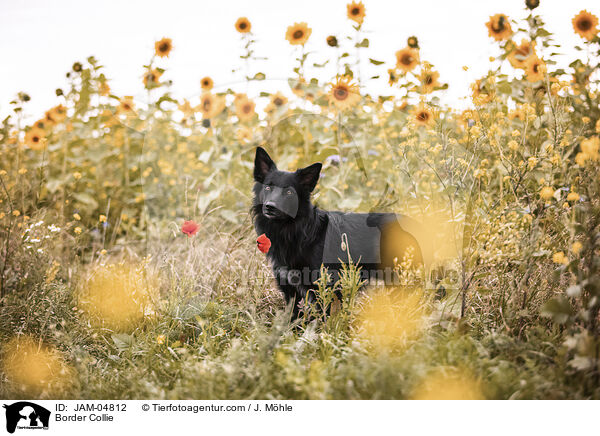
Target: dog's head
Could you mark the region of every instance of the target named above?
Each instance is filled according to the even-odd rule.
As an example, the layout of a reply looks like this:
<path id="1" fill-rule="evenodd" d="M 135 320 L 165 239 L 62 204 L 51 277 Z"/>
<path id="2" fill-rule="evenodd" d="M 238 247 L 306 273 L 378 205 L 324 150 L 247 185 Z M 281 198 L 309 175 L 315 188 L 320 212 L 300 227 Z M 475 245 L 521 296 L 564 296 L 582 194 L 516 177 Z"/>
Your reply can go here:
<path id="1" fill-rule="evenodd" d="M 310 205 L 310 195 L 317 184 L 322 166 L 319 162 L 293 172 L 281 171 L 277 169 L 276 165 L 264 149 L 259 146 L 256 151 L 254 171 L 254 178 L 255 182 L 254 191 L 255 196 L 254 201 L 255 211 L 270 220 L 282 220 L 293 219 Z"/>

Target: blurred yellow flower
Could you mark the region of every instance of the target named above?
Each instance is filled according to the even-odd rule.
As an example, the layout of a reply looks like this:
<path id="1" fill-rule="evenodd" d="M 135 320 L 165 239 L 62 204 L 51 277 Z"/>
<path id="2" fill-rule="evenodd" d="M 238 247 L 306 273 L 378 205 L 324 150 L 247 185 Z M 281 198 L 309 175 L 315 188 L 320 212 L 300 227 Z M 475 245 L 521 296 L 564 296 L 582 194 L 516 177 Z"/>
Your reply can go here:
<path id="1" fill-rule="evenodd" d="M 488 30 L 489 36 L 493 38 L 498 41 L 506 40 L 512 35 L 512 31 L 509 20 L 507 16 L 503 14 L 497 14 L 490 17 L 490 21 L 486 23 Z"/>
<path id="2" fill-rule="evenodd" d="M 481 385 L 479 381 L 475 379 L 465 371 L 459 370 L 456 368 L 439 368 L 429 373 L 414 389 L 411 399 L 418 400 L 481 400 L 485 398 L 482 392 Z"/>
<path id="3" fill-rule="evenodd" d="M 155 42 L 155 54 L 160 57 L 168 57 L 173 47 L 171 38 L 163 38 L 160 40 Z"/>
<path id="4" fill-rule="evenodd" d="M 209 77 L 207 76 L 203 78 L 202 78 L 200 82 L 202 90 L 209 91 L 213 88 L 214 84 L 213 80 Z"/>
<path id="5" fill-rule="evenodd" d="M 514 68 L 522 69 L 526 69 L 527 62 L 529 57 L 535 56 L 535 42 L 524 39 L 522 39 L 520 46 L 515 46 L 513 50 L 509 53 L 507 57 L 509 61 Z"/>
<path id="6" fill-rule="evenodd" d="M 579 254 L 583 247 L 582 243 L 578 241 L 575 241 L 572 245 L 571 249 L 574 254 L 577 255 Z"/>
<path id="7" fill-rule="evenodd" d="M 358 85 L 352 82 L 351 76 L 338 76 L 335 83 L 330 84 L 332 85 L 327 97 L 330 104 L 341 110 L 345 110 L 356 105 L 361 99 Z"/>
<path id="8" fill-rule="evenodd" d="M 33 127 L 26 133 L 25 138 L 25 143 L 30 149 L 38 151 L 43 149 L 46 147 L 46 143 L 45 132 L 39 128 Z"/>
<path id="9" fill-rule="evenodd" d="M 266 113 L 270 113 L 283 106 L 288 103 L 288 99 L 280 92 L 271 95 L 269 104 L 265 107 L 265 111 Z"/>
<path id="10" fill-rule="evenodd" d="M 580 197 L 580 196 L 578 193 L 574 192 L 570 192 L 567 196 L 567 201 L 579 201 Z"/>
<path id="11" fill-rule="evenodd" d="M 421 82 L 421 92 L 424 94 L 428 94 L 434 91 L 435 88 L 440 86 L 440 83 L 438 82 L 439 74 L 437 71 L 434 71 L 429 68 L 424 68 L 419 75 L 419 78 Z"/>
<path id="12" fill-rule="evenodd" d="M 419 52 L 416 48 L 406 47 L 396 52 L 397 67 L 406 73 L 411 71 L 418 65 L 419 61 Z"/>
<path id="13" fill-rule="evenodd" d="M 249 20 L 245 17 L 239 17 L 235 24 L 235 29 L 240 33 L 247 33 L 251 31 L 251 24 Z"/>
<path id="14" fill-rule="evenodd" d="M 554 195 L 554 190 L 552 187 L 546 186 L 542 188 L 540 192 L 540 197 L 544 200 L 550 200 Z"/>
<path id="15" fill-rule="evenodd" d="M 134 111 L 135 107 L 132 96 L 125 96 L 120 99 L 120 103 L 117 109 L 118 114 L 119 113 L 129 113 Z"/>
<path id="16" fill-rule="evenodd" d="M 598 160 L 599 156 L 600 142 L 600 138 L 597 136 L 593 136 L 595 137 L 588 138 L 582 141 L 580 145 L 581 145 L 581 151 L 590 159 L 594 161 Z"/>
<path id="17" fill-rule="evenodd" d="M 362 2 L 357 2 L 353 1 L 353 2 L 347 5 L 347 17 L 352 20 L 358 23 L 359 25 L 363 23 L 364 18 L 366 14 L 365 7 Z"/>
<path id="18" fill-rule="evenodd" d="M 559 251 L 559 252 L 554 253 L 552 257 L 552 261 L 557 264 L 568 264 L 568 257 L 566 257 L 563 251 Z"/>
<path id="19" fill-rule="evenodd" d="M 1 350 L 4 357 L 1 366 L 2 371 L 11 383 L 17 384 L 28 397 L 60 397 L 71 383 L 74 375 L 73 369 L 67 364 L 58 350 L 43 343 L 42 341 L 29 336 L 17 336 L 5 342 Z"/>
<path id="20" fill-rule="evenodd" d="M 255 102 L 248 98 L 243 98 L 239 99 L 234 103 L 236 116 L 242 121 L 249 121 L 254 117 L 255 113 Z"/>
<path id="21" fill-rule="evenodd" d="M 312 32 L 312 31 L 304 21 L 299 23 L 295 23 L 287 28 L 286 35 L 286 40 L 288 40 L 290 44 L 295 45 L 304 45 L 308 40 Z"/>
<path id="22" fill-rule="evenodd" d="M 417 107 L 414 108 L 412 112 L 414 117 L 413 120 L 417 126 L 427 126 L 432 124 L 435 120 L 435 114 L 432 108 L 427 105 L 421 102 Z"/>
<path id="23" fill-rule="evenodd" d="M 73 216 L 74 219 L 78 221 L 81 220 L 81 216 L 77 213 L 74 213 Z"/>
<path id="24" fill-rule="evenodd" d="M 206 92 L 201 96 L 200 103 L 196 108 L 199 112 L 203 114 L 203 119 L 208 119 L 213 118 L 221 113 L 225 107 L 225 102 L 223 97 L 212 94 L 213 93 Z"/>
<path id="25" fill-rule="evenodd" d="M 526 77 L 529 82 L 535 82 L 541 80 L 543 80 L 546 69 L 544 62 L 536 56 L 530 56 L 526 62 L 525 70 L 526 72 Z"/>
<path id="26" fill-rule="evenodd" d="M 585 10 L 581 10 L 572 20 L 574 31 L 578 34 L 583 38 L 587 39 L 588 41 L 592 41 L 597 34 L 598 30 L 596 26 L 598 25 L 598 19 L 596 16 Z"/>
<path id="27" fill-rule="evenodd" d="M 101 214 L 99 217 L 99 222 L 102 223 L 106 222 L 107 221 L 107 217 L 105 215 Z"/>
<path id="28" fill-rule="evenodd" d="M 513 151 L 517 151 L 519 147 L 519 145 L 516 140 L 512 140 L 508 142 L 508 148 Z"/>
<path id="29" fill-rule="evenodd" d="M 162 335 L 158 335 L 156 339 L 156 342 L 160 345 L 164 344 L 166 340 L 166 336 L 161 334 Z"/>
<path id="30" fill-rule="evenodd" d="M 159 84 L 159 80 L 162 74 L 162 72 L 155 68 L 151 70 L 150 70 L 145 73 L 143 78 L 143 82 L 145 86 L 150 88 L 155 87 Z"/>

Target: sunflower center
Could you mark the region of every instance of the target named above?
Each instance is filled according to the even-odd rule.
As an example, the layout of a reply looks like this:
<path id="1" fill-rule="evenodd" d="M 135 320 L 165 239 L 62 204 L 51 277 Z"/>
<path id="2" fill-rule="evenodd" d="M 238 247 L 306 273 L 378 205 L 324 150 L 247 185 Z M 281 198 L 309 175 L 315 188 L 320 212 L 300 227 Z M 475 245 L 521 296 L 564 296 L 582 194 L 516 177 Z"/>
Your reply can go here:
<path id="1" fill-rule="evenodd" d="M 33 136 L 32 141 L 35 142 L 39 142 L 40 138 L 39 136 Z"/>
<path id="2" fill-rule="evenodd" d="M 584 18 L 580 20 L 578 24 L 578 28 L 583 31 L 586 31 L 592 28 L 592 24 L 591 20 Z"/>
<path id="3" fill-rule="evenodd" d="M 426 75 L 425 78 L 424 83 L 427 85 L 431 85 L 433 83 L 433 79 L 431 75 Z"/>
<path id="4" fill-rule="evenodd" d="M 417 119 L 421 121 L 427 121 L 429 118 L 429 113 L 424 111 L 422 111 L 417 114 Z"/>
<path id="5" fill-rule="evenodd" d="M 497 33 L 498 33 L 502 32 L 505 28 L 505 19 L 502 15 L 498 20 L 497 23 L 492 23 L 492 29 Z"/>
<path id="6" fill-rule="evenodd" d="M 211 102 L 208 98 L 207 100 L 203 100 L 205 101 L 202 103 L 204 111 L 209 111 L 211 106 Z"/>
<path id="7" fill-rule="evenodd" d="M 351 12 L 352 15 L 358 15 L 360 11 L 361 10 L 357 7 L 356 7 L 352 9 Z"/>
<path id="8" fill-rule="evenodd" d="M 239 24 L 240 29 L 242 29 L 243 30 L 247 28 L 247 23 L 245 22 L 243 22 Z"/>
<path id="9" fill-rule="evenodd" d="M 296 39 L 301 39 L 303 37 L 304 33 L 302 30 L 296 30 L 293 34 L 293 38 Z"/>
<path id="10" fill-rule="evenodd" d="M 161 52 L 165 52 L 168 51 L 169 47 L 168 43 L 162 43 L 159 47 L 159 51 Z"/>
<path id="11" fill-rule="evenodd" d="M 533 69 L 532 67 L 534 73 L 538 73 L 539 63 L 538 65 L 537 63 L 533 65 Z"/>
<path id="12" fill-rule="evenodd" d="M 404 54 L 401 58 L 401 63 L 405 65 L 411 65 L 413 61 L 413 57 L 409 54 Z"/>
<path id="13" fill-rule="evenodd" d="M 334 91 L 334 97 L 338 100 L 345 100 L 348 96 L 349 94 L 347 89 L 341 87 L 337 87 Z"/>
<path id="14" fill-rule="evenodd" d="M 273 103 L 277 106 L 281 106 L 283 104 L 283 100 L 280 98 L 278 97 L 274 99 Z"/>
<path id="15" fill-rule="evenodd" d="M 245 104 L 242 108 L 242 112 L 245 114 L 247 114 L 251 112 L 251 108 L 252 109 L 250 104 Z"/>

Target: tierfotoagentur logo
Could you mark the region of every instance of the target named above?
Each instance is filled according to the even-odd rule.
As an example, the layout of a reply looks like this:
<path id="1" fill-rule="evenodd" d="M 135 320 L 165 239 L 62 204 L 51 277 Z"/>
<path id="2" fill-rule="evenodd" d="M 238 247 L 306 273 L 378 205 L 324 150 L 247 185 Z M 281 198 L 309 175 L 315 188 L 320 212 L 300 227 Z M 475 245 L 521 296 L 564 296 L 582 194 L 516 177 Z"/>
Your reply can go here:
<path id="1" fill-rule="evenodd" d="M 8 405 L 4 404 L 6 419 L 6 429 L 10 434 L 14 433 L 16 429 L 41 429 L 48 430 L 50 417 L 51 412 L 45 408 L 34 403 L 25 401 L 21 401 Z"/>

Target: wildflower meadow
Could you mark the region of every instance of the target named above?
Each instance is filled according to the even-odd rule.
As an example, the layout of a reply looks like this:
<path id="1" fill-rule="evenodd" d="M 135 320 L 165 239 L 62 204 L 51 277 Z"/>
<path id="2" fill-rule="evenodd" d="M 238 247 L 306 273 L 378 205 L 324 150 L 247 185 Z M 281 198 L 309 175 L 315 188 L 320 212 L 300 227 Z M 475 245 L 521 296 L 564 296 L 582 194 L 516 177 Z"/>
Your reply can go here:
<path id="1" fill-rule="evenodd" d="M 30 97 L 25 90 L 17 94 L 0 126 L 0 392 L 1 398 L 78 399 L 600 399 L 600 43 L 597 8 L 566 17 L 579 40 L 566 69 L 556 65 L 562 47 L 537 11 L 539 0 L 526 0 L 519 17 L 502 14 L 502 3 L 474 37 L 489 40 L 495 51 L 487 73 L 473 82 L 466 110 L 440 104 L 440 97 L 450 85 L 430 60 L 421 55 L 421 35 L 406 35 L 387 59 L 372 59 L 369 37 L 369 3 L 352 2 L 338 12 L 347 17 L 347 32 L 315 41 L 310 22 L 290 22 L 281 36 L 295 57 L 288 79 L 274 86 L 268 71 L 257 72 L 254 66 L 263 55 L 252 16 L 241 17 L 226 30 L 239 36 L 240 56 L 231 62 L 241 81 L 233 84 L 199 74 L 196 94 L 186 100 L 172 94 L 168 60 L 179 44 L 167 35 L 157 40 L 140 70 L 145 96 L 115 95 L 100 58 L 74 61 L 63 86 L 56 90 L 56 104 L 34 123 L 27 118 Z M 360 263 L 348 265 L 337 284 L 319 281 L 318 299 L 333 310 L 292 322 L 264 255 L 271 241 L 257 239 L 250 215 L 255 147 L 265 147 L 281 169 L 293 170 L 321 161 L 324 167 L 312 201 L 326 210 L 399 212 L 427 226 L 433 256 L 426 284 L 361 288 Z M 365 76 L 359 62 L 367 63 L 379 73 Z M 367 91 L 372 81 L 383 85 L 384 94 Z M 335 65 L 335 74 L 324 81 L 318 75 Z"/>

